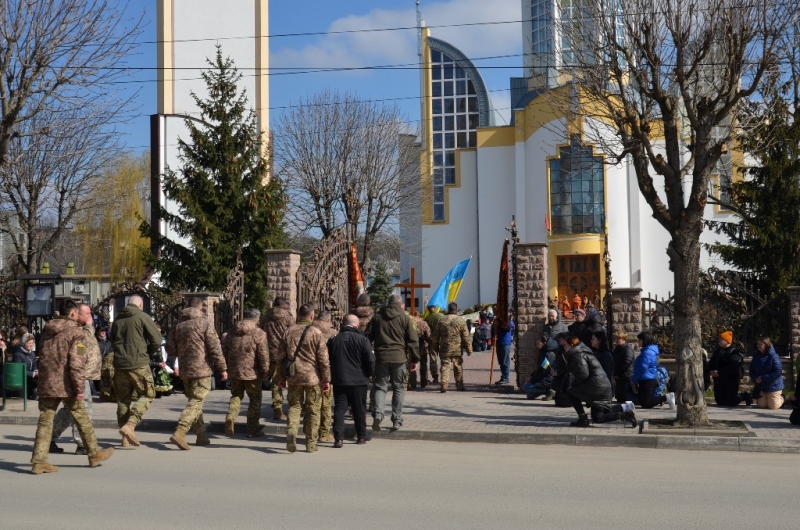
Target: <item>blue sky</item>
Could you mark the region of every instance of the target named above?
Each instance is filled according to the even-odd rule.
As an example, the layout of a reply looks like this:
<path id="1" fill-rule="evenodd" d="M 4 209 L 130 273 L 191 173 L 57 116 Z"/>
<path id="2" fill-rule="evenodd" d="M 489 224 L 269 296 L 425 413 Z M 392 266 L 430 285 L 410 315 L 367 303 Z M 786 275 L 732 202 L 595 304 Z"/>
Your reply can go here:
<path id="1" fill-rule="evenodd" d="M 417 63 L 416 31 L 412 30 L 337 34 L 329 32 L 353 30 L 410 27 L 416 25 L 415 0 L 271 0 L 270 5 L 270 35 L 319 32 L 324 34 L 298 37 L 272 37 L 270 41 L 270 104 L 272 121 L 301 98 L 328 88 L 353 93 L 362 99 L 381 100 L 397 104 L 413 129 L 419 121 L 419 73 L 413 66 L 390 69 L 284 75 L 279 68 L 345 68 L 393 65 L 412 65 Z M 507 120 L 509 115 L 509 77 L 522 75 L 521 0 L 422 0 L 422 11 L 426 24 L 432 28 L 432 35 L 449 42 L 462 50 L 480 69 L 498 112 Z M 140 152 L 147 148 L 149 141 L 149 115 L 156 112 L 156 0 L 136 0 L 131 3 L 132 12 L 139 13 L 144 9 L 145 25 L 139 48 L 129 61 L 129 66 L 143 70 L 133 70 L 129 82 L 118 85 L 127 95 L 135 96 L 136 111 L 121 131 L 125 136 L 122 141 L 133 151 Z M 443 25 L 480 23 L 505 22 L 501 24 L 435 28 Z"/>

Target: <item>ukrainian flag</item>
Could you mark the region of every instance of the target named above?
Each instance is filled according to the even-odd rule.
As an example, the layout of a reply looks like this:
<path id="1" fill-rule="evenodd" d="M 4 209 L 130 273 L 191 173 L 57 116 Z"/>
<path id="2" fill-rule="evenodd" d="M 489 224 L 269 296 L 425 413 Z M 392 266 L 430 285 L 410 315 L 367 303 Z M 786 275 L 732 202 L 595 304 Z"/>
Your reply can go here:
<path id="1" fill-rule="evenodd" d="M 549 366 L 550 368 L 550 362 L 548 358 L 546 357 L 545 356 L 540 365 L 542 369 L 547 369 Z"/>
<path id="2" fill-rule="evenodd" d="M 471 261 L 471 257 L 460 262 L 448 273 L 432 296 L 427 305 L 430 306 L 432 305 L 441 308 L 444 312 L 447 308 L 448 303 L 455 301 L 468 268 Z"/>

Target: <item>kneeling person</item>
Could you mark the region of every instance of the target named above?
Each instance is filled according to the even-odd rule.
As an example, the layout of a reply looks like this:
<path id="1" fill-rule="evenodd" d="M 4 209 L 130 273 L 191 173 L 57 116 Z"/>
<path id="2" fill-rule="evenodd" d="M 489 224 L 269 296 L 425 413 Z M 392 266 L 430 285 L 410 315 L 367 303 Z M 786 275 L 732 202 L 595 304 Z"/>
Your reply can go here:
<path id="1" fill-rule="evenodd" d="M 169 439 L 182 450 L 190 450 L 185 438 L 186 433 L 192 428 L 197 436 L 196 445 L 209 445 L 210 441 L 207 436 L 202 411 L 204 401 L 211 389 L 211 379 L 213 372 L 208 360 L 212 361 L 219 372 L 223 381 L 227 379 L 227 366 L 221 350 L 220 342 L 211 323 L 206 317 L 202 300 L 192 296 L 188 301 L 188 307 L 182 310 L 179 322 L 169 334 L 166 346 L 169 355 L 178 357 L 180 372 L 188 402 L 185 410 L 181 413 L 176 430 Z"/>
<path id="2" fill-rule="evenodd" d="M 235 421 L 239 414 L 241 402 L 246 392 L 249 399 L 247 414 L 247 436 L 251 438 L 263 435 L 264 425 L 259 425 L 262 399 L 262 380 L 268 379 L 269 363 L 266 333 L 258 327 L 261 312 L 257 309 L 251 308 L 244 311 L 244 320 L 237 322 L 222 342 L 222 347 L 231 380 L 231 397 L 225 424 L 225 433 L 229 436 L 233 436 Z"/>

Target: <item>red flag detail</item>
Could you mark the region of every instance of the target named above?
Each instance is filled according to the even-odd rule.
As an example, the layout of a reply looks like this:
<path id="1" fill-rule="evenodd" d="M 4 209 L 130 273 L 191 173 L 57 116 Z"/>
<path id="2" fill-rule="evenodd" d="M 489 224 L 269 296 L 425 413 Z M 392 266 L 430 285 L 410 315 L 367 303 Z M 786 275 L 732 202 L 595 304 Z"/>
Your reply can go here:
<path id="1" fill-rule="evenodd" d="M 505 240 L 503 246 L 498 284 L 497 298 L 495 314 L 495 319 L 500 327 L 507 327 L 509 319 L 509 264 L 508 253 L 509 241 Z"/>
<path id="2" fill-rule="evenodd" d="M 350 293 L 350 298 L 351 307 L 355 307 L 357 298 L 365 290 L 365 283 L 361 269 L 359 265 L 355 244 L 351 243 L 349 260 L 350 262 L 349 281 Z"/>

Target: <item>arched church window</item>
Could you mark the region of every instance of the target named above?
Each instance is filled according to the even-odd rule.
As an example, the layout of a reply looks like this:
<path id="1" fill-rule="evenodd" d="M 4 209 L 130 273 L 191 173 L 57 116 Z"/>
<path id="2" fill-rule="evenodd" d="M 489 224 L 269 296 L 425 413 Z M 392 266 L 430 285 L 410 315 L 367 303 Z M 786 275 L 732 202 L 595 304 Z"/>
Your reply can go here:
<path id="1" fill-rule="evenodd" d="M 568 146 L 559 147 L 559 157 L 549 161 L 550 176 L 551 234 L 602 234 L 605 215 L 604 204 L 604 174 L 602 158 L 593 154 L 592 147 L 583 145 L 578 135 L 573 135 Z"/>

